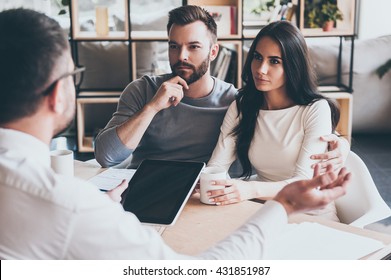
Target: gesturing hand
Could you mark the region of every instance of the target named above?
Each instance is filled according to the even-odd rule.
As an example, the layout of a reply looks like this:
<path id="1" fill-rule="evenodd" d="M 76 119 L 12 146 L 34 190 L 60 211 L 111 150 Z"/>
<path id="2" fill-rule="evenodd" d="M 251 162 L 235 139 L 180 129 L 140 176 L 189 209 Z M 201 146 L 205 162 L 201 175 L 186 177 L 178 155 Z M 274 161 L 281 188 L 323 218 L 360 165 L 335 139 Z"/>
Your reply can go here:
<path id="1" fill-rule="evenodd" d="M 320 171 L 320 166 L 316 164 L 314 171 L 314 177 L 309 180 L 300 180 L 287 185 L 276 195 L 274 199 L 282 204 L 288 214 L 296 212 L 304 212 L 321 208 L 345 194 L 347 186 L 351 178 L 351 173 L 348 173 L 344 167 L 337 173 L 332 170 L 332 166 L 328 165 L 326 169 L 326 173 L 319 175 Z"/>

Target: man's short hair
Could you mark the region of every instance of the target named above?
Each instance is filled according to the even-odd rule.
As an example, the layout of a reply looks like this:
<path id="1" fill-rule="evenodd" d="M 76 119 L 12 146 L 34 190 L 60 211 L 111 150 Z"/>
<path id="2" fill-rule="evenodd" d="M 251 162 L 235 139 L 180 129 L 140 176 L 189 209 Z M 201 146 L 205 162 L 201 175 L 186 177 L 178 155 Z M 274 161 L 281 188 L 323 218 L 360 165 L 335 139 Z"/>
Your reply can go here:
<path id="1" fill-rule="evenodd" d="M 31 10 L 19 8 L 21 9 L 13 9 L 0 12 L 0 113 L 0 125 L 24 117 L 32 115 L 37 109 L 43 98 L 42 92 L 50 85 L 53 72 L 57 64 L 69 48 L 67 36 L 60 26 L 56 21 L 41 13 Z"/>
<path id="2" fill-rule="evenodd" d="M 167 26 L 167 32 L 169 32 L 172 25 L 175 24 L 182 26 L 198 21 L 203 22 L 206 26 L 211 35 L 212 43 L 217 43 L 217 25 L 215 21 L 208 11 L 198 6 L 190 5 L 185 5 L 187 6 L 182 6 L 174 9 L 169 12 L 169 18 Z"/>

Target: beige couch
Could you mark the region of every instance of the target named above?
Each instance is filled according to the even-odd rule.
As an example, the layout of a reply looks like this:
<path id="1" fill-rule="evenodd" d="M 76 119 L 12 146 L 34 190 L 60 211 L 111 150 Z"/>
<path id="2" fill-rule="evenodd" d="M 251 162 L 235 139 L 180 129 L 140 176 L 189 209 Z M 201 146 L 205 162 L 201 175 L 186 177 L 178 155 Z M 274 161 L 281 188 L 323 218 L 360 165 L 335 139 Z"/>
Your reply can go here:
<path id="1" fill-rule="evenodd" d="M 391 58 L 391 35 L 372 39 L 355 41 L 353 68 L 353 120 L 352 118 L 353 133 L 391 133 L 391 70 L 380 79 L 376 73 L 376 69 Z M 318 45 L 320 44 L 310 44 L 310 50 L 320 84 L 332 83 L 336 81 L 338 44 Z M 343 46 L 342 81 L 348 85 L 350 50 L 350 44 L 348 43 Z"/>

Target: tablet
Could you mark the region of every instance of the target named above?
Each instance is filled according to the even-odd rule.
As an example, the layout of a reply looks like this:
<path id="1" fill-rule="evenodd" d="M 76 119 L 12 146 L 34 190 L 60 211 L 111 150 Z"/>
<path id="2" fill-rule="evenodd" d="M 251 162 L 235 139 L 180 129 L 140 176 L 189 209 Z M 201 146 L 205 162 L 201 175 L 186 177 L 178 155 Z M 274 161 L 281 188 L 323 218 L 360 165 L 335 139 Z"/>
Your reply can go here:
<path id="1" fill-rule="evenodd" d="M 142 162 L 129 182 L 127 190 L 122 194 L 122 204 L 125 210 L 134 213 L 141 222 L 147 224 L 156 224 L 166 226 L 174 224 L 191 194 L 198 180 L 200 173 L 206 164 L 202 162 L 156 160 L 147 159 Z"/>

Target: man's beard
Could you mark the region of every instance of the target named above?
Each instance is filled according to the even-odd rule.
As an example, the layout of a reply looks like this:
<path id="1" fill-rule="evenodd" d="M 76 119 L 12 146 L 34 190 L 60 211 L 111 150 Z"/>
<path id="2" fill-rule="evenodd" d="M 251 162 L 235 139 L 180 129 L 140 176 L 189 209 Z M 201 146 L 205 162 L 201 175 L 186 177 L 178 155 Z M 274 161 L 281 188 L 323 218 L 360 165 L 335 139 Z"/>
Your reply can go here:
<path id="1" fill-rule="evenodd" d="M 179 62 L 173 65 L 171 65 L 171 69 L 174 76 L 179 76 L 184 79 L 187 83 L 189 85 L 199 80 L 208 70 L 210 61 L 208 56 L 201 64 L 197 69 L 195 65 L 185 62 Z M 179 74 L 176 70 L 176 68 L 181 66 L 190 67 L 193 71 L 193 73 L 189 76 L 191 77 L 186 78 L 181 74 Z"/>

